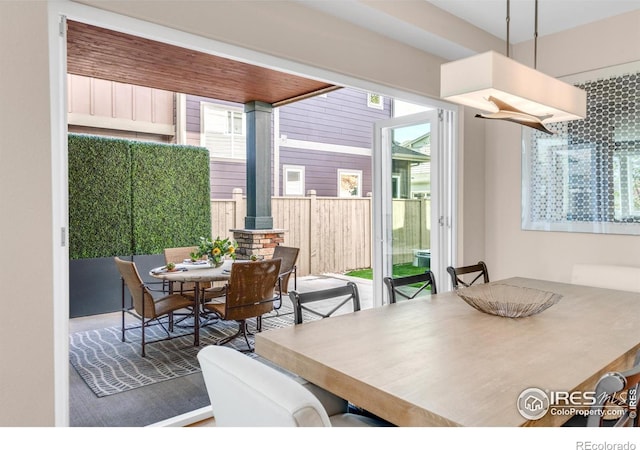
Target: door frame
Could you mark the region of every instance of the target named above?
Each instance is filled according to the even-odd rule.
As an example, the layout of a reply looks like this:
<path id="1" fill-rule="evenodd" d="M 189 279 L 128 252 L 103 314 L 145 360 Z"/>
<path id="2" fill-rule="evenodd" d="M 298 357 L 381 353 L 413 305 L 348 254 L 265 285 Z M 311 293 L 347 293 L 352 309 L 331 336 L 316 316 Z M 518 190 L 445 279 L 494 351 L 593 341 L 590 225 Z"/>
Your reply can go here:
<path id="1" fill-rule="evenodd" d="M 66 54 L 66 37 L 61 24 L 61 17 L 199 51 L 213 54 L 324 81 L 328 83 L 375 93 L 422 105 L 448 105 L 441 101 L 410 92 L 360 79 L 328 70 L 278 57 L 138 19 L 70 1 L 48 2 L 49 61 L 52 177 L 52 234 L 54 238 L 53 252 L 54 366 L 54 413 L 56 426 L 65 427 L 69 425 L 69 369 L 68 365 L 69 303 L 68 281 L 69 273 L 68 246 L 67 123 Z M 181 425 L 199 420 L 195 417 L 182 420 Z"/>
<path id="2" fill-rule="evenodd" d="M 438 261 L 437 267 L 432 265 L 437 287 L 443 292 L 448 284 L 446 269 L 455 260 L 457 245 L 456 241 L 457 233 L 456 216 L 457 194 L 455 176 L 457 172 L 456 123 L 455 118 L 458 111 L 441 108 L 380 121 L 374 125 L 374 145 L 372 161 L 373 185 L 373 291 L 385 294 L 374 296 L 374 307 L 382 306 L 386 297 L 386 291 L 383 281 L 384 276 L 390 276 L 391 264 L 388 258 L 392 249 L 392 188 L 391 129 L 430 122 L 432 126 L 431 147 L 431 261 Z"/>

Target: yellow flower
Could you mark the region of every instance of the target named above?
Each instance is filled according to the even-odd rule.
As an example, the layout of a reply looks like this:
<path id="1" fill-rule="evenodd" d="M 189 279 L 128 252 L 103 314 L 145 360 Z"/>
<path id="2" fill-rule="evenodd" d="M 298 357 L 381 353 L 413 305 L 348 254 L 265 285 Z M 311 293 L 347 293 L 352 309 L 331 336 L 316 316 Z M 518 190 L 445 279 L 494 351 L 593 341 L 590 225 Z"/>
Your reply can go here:
<path id="1" fill-rule="evenodd" d="M 215 256 L 219 255 L 221 252 L 222 251 L 218 248 L 214 248 L 212 251 L 212 254 Z"/>
<path id="2" fill-rule="evenodd" d="M 229 246 L 228 250 L 229 254 L 233 254 L 235 252 L 235 248 L 233 246 Z"/>

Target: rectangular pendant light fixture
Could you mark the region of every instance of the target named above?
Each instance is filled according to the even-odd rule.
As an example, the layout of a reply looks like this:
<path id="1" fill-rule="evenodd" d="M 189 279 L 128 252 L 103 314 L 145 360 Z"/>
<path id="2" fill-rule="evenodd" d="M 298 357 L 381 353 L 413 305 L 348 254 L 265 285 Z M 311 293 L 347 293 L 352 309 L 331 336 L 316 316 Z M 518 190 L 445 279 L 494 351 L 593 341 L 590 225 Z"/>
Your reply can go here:
<path id="1" fill-rule="evenodd" d="M 586 117 L 586 91 L 540 72 L 494 51 L 491 51 L 441 65 L 441 97 L 446 100 L 495 114 L 500 109 L 489 98 L 496 99 L 526 114 L 538 117 L 546 123 L 582 119 Z"/>

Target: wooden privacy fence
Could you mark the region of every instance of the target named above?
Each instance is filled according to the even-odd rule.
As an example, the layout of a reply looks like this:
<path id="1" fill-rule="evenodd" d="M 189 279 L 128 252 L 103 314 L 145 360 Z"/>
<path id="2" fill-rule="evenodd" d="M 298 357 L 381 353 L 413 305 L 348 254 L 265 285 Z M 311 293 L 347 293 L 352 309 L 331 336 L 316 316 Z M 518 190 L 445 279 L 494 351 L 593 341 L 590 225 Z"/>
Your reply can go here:
<path id="1" fill-rule="evenodd" d="M 329 273 L 341 273 L 356 269 L 372 267 L 372 203 L 370 197 L 363 198 L 317 197 L 314 190 L 305 197 L 272 197 L 272 213 L 275 229 L 285 229 L 285 245 L 299 248 L 298 275 Z M 429 239 L 428 214 L 429 200 L 394 200 L 394 263 L 411 262 L 413 257 L 413 250 L 429 248 Z M 243 228 L 246 211 L 246 199 L 243 195 L 241 189 L 235 189 L 231 199 L 211 199 L 212 236 L 232 236 L 231 229 Z"/>

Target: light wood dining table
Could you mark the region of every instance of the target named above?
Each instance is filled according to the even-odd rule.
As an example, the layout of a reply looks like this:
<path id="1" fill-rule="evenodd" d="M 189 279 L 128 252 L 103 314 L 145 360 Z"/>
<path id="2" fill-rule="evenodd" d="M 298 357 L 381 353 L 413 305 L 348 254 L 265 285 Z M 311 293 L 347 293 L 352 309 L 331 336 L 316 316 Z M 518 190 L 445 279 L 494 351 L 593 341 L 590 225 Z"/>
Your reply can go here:
<path id="1" fill-rule="evenodd" d="M 547 414 L 539 420 L 527 420 L 517 409 L 518 396 L 525 390 L 533 387 L 548 391 L 580 392 L 593 390 L 598 380 L 605 372 L 629 369 L 640 346 L 640 294 L 524 278 L 511 278 L 498 282 L 559 293 L 563 296 L 559 302 L 539 314 L 523 318 L 506 318 L 480 312 L 467 304 L 453 292 L 446 292 L 422 299 L 410 300 L 257 334 L 255 340 L 255 353 L 336 394 L 398 426 L 459 426 L 482 427 L 560 426 L 571 416 Z"/>

